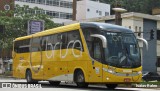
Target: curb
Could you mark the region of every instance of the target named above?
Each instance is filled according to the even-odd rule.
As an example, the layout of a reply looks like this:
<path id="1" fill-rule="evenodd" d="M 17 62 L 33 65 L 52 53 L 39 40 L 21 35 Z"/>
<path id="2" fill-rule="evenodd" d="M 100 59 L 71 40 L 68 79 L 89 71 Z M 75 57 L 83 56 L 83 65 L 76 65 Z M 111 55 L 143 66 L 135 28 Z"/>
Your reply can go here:
<path id="1" fill-rule="evenodd" d="M 12 76 L 8 76 L 0 75 L 0 78 L 15 78 Z"/>

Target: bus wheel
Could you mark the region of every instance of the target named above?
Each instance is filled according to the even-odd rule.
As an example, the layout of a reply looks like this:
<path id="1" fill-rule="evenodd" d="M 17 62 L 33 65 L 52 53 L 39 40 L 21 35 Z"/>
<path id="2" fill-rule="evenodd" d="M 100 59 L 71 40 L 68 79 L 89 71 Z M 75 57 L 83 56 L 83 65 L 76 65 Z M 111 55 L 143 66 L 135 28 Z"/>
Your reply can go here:
<path id="1" fill-rule="evenodd" d="M 38 83 L 38 81 L 32 79 L 32 74 L 30 70 L 27 70 L 26 75 L 27 84 L 28 83 Z"/>
<path id="2" fill-rule="evenodd" d="M 88 83 L 85 83 L 85 79 L 84 75 L 82 71 L 78 71 L 76 75 L 76 82 L 77 86 L 83 88 L 88 87 Z"/>
<path id="3" fill-rule="evenodd" d="M 119 85 L 117 84 L 106 84 L 107 88 L 110 89 L 114 89 Z"/>
<path id="4" fill-rule="evenodd" d="M 58 86 L 59 85 L 61 81 L 49 81 L 50 84 L 54 86 Z"/>

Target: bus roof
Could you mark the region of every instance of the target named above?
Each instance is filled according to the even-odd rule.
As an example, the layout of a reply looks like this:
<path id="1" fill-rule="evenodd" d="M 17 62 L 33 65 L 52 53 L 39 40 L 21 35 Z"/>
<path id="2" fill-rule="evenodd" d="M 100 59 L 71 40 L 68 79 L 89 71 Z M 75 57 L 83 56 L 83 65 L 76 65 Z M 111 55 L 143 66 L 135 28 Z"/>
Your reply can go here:
<path id="1" fill-rule="evenodd" d="M 116 25 L 105 23 L 94 22 L 91 22 L 87 23 L 81 23 L 81 27 L 82 29 L 85 28 L 89 28 L 87 27 L 94 28 L 95 28 L 106 31 L 119 32 L 132 33 L 133 33 L 132 30 L 131 30 L 128 28 L 122 26 Z"/>
<path id="2" fill-rule="evenodd" d="M 49 29 L 45 31 L 40 32 L 30 35 L 17 38 L 13 41 L 16 41 L 26 39 L 33 38 L 31 37 L 36 37 L 48 35 L 62 32 L 70 31 L 78 29 L 81 27 L 82 29 L 85 28 L 95 28 L 107 31 L 111 31 L 114 32 L 114 31 L 116 32 L 117 30 L 121 32 L 127 32 L 131 33 L 133 32 L 129 29 L 122 26 L 115 25 L 106 23 L 91 22 L 87 22 L 89 23 L 77 23 L 68 25 L 55 28 Z"/>
<path id="3" fill-rule="evenodd" d="M 80 27 L 80 23 L 77 23 L 69 25 L 65 26 L 61 26 L 56 28 L 49 29 L 45 31 L 40 32 L 26 36 L 16 38 L 14 41 L 23 40 L 24 39 L 28 39 L 34 37 L 38 37 L 52 34 L 57 33 L 69 31 L 79 29 Z"/>

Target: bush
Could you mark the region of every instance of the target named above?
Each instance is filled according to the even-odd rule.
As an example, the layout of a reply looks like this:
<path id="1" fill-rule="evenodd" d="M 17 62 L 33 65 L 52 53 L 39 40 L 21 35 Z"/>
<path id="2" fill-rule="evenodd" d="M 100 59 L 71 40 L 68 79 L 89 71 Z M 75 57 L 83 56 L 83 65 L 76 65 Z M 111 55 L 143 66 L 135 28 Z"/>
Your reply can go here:
<path id="1" fill-rule="evenodd" d="M 4 76 L 12 76 L 12 71 L 5 71 Z"/>

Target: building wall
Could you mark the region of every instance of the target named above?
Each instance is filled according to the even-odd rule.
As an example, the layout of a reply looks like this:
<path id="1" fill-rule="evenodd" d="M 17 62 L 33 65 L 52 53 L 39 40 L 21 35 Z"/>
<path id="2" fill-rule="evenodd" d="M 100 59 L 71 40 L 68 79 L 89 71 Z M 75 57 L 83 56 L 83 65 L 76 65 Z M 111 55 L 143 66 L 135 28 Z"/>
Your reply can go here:
<path id="1" fill-rule="evenodd" d="M 122 21 L 122 26 L 124 26 L 133 30 L 133 32 L 141 32 L 139 31 L 143 32 L 143 18 L 133 17 L 129 17 L 131 18 L 123 18 Z"/>
<path id="2" fill-rule="evenodd" d="M 77 1 L 77 6 L 76 4 L 77 8 L 76 6 L 77 9 L 76 12 L 77 10 L 76 15 L 76 20 L 85 19 L 86 19 L 86 2 L 82 1 Z"/>
<path id="3" fill-rule="evenodd" d="M 34 1 L 34 3 L 32 2 L 24 2 L 21 0 L 16 0 L 15 3 L 16 4 L 21 5 L 19 6 L 27 5 L 31 8 L 35 7 L 42 8 L 43 9 L 45 14 L 49 14 L 50 16 L 55 17 L 51 19 L 56 23 L 60 23 L 67 22 L 72 20 L 72 7 L 66 7 L 65 5 L 65 7 L 60 5 L 60 1 L 58 0 L 56 1 L 58 2 L 57 5 L 53 5 L 53 1 L 52 3 L 51 1 L 52 4 L 48 3 L 47 4 L 47 0 L 43 0 L 44 2 L 39 4 L 37 1 L 37 0 Z M 73 1 L 71 0 L 61 0 L 61 2 L 63 1 L 66 2 L 64 1 L 71 2 Z M 56 12 L 56 16 L 52 16 L 54 12 L 55 14 Z M 66 18 L 66 16 L 69 16 L 69 18 Z M 51 11 L 52 13 L 51 15 L 50 13 Z M 53 0 L 55 1 L 57 0 Z M 48 11 L 49 13 L 47 13 Z"/>
<path id="4" fill-rule="evenodd" d="M 154 39 L 152 40 L 150 40 L 150 34 L 148 33 L 144 33 L 143 37 L 148 41 L 149 47 L 148 45 L 148 49 L 147 51 L 145 47 L 143 47 L 143 62 L 142 67 L 143 65 L 143 71 L 149 71 L 156 72 L 157 70 L 156 62 L 157 60 L 157 54 L 156 50 L 157 51 L 156 43 L 157 44 L 156 36 L 157 38 L 156 33 L 157 25 L 157 21 L 145 19 L 142 20 L 144 21 L 143 26 L 144 27 L 143 30 L 145 32 L 150 32 L 151 29 L 154 29 L 155 30 L 154 35 Z"/>
<path id="5" fill-rule="evenodd" d="M 143 31 L 143 18 L 134 17 L 130 17 L 128 18 L 123 18 L 122 21 L 122 26 L 123 26 L 130 29 L 134 32 L 135 32 L 136 37 L 144 38 L 143 37 L 143 33 L 141 33 L 141 34 L 139 37 L 137 32 L 144 32 Z M 139 45 L 142 49 L 143 45 L 143 42 L 139 42 Z M 142 51 L 142 53 L 143 53 L 143 52 Z"/>
<path id="6" fill-rule="evenodd" d="M 86 5 L 86 19 L 91 18 L 105 16 L 109 16 L 110 14 L 110 5 L 108 4 L 106 4 L 98 2 L 91 1 L 87 0 Z"/>
<path id="7" fill-rule="evenodd" d="M 76 20 L 87 19 L 97 17 L 107 16 L 110 15 L 110 5 L 108 4 L 106 4 L 94 1 L 86 0 L 80 0 L 82 1 L 77 1 L 77 11 Z"/>

